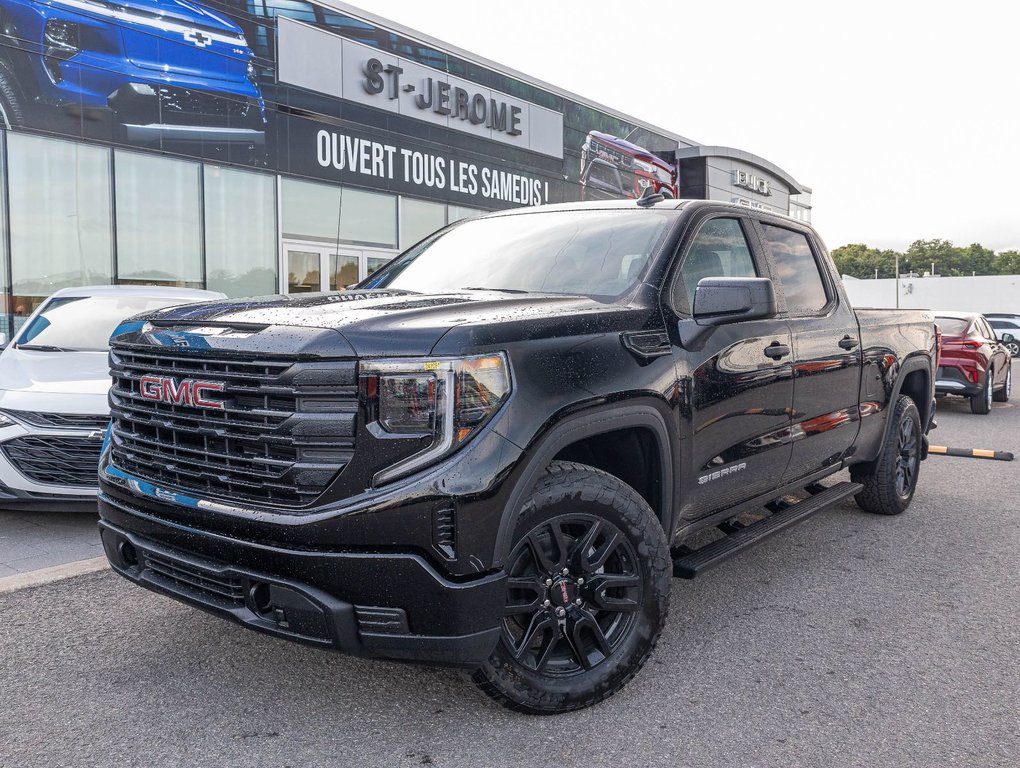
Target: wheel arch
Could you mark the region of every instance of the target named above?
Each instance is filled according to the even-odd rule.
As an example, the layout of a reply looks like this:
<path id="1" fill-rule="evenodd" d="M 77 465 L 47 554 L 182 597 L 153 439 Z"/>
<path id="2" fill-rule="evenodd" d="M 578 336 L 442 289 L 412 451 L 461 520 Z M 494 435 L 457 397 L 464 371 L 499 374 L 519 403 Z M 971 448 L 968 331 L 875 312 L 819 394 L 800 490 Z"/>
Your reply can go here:
<path id="1" fill-rule="evenodd" d="M 919 354 L 908 358 L 904 361 L 891 391 L 887 407 L 887 415 L 880 445 L 884 445 L 890 431 L 894 426 L 892 416 L 893 409 L 900 395 L 906 395 L 914 401 L 919 413 L 922 431 L 926 433 L 933 414 L 934 402 L 934 384 L 929 357 Z"/>
<path id="2" fill-rule="evenodd" d="M 639 403 L 629 402 L 589 409 L 565 417 L 548 429 L 528 450 L 525 467 L 519 476 L 501 517 L 496 539 L 493 561 L 496 566 L 501 566 L 510 549 L 514 527 L 521 508 L 542 473 L 552 461 L 564 459 L 580 461 L 607 472 L 629 484 L 634 481 L 637 462 L 615 467 L 611 461 L 612 451 L 599 451 L 608 441 L 623 438 L 622 443 L 635 441 L 644 450 L 654 451 L 651 456 L 654 469 L 644 468 L 647 480 L 641 488 L 634 488 L 649 503 L 668 537 L 673 525 L 674 499 L 673 444 L 666 420 L 659 407 L 647 402 Z M 585 461 L 579 457 L 585 450 L 593 451 L 597 461 Z"/>

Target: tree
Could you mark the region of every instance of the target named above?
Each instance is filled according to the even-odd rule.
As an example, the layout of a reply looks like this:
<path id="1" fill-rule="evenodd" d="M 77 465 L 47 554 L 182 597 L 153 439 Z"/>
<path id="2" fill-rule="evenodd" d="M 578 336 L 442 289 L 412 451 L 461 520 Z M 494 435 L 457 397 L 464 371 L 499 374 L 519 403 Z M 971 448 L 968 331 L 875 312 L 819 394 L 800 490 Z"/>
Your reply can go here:
<path id="1" fill-rule="evenodd" d="M 878 277 L 895 277 L 896 252 L 891 250 L 878 250 L 859 243 L 846 245 L 832 251 L 832 255 L 841 274 L 847 275 L 861 279 L 874 278 L 877 270 Z"/>
<path id="2" fill-rule="evenodd" d="M 1016 250 L 1008 250 L 997 253 L 994 262 L 994 274 L 1007 275 L 1015 275 L 1020 274 L 1020 253 Z"/>

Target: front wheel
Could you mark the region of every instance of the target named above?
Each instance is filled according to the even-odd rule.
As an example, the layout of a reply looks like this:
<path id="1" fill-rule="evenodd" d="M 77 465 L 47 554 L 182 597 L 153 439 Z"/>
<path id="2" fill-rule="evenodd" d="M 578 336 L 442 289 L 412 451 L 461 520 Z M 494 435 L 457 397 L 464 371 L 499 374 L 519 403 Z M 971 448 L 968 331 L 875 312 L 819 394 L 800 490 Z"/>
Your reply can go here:
<path id="1" fill-rule="evenodd" d="M 894 422 L 885 439 L 881 454 L 874 462 L 851 468 L 851 479 L 865 486 L 854 496 L 858 506 L 867 512 L 886 515 L 900 514 L 908 507 L 915 492 L 919 474 L 922 436 L 920 418 L 916 405 L 911 398 L 901 395 L 897 399 L 891 415 Z"/>
<path id="2" fill-rule="evenodd" d="M 985 384 L 981 392 L 970 397 L 970 406 L 972 413 L 980 415 L 987 415 L 991 410 L 993 398 L 993 393 L 992 389 L 994 376 L 994 370 L 990 367 L 986 371 Z"/>
<path id="3" fill-rule="evenodd" d="M 510 555 L 506 561 L 508 579 L 501 638 L 488 661 L 473 674 L 480 688 L 506 707 L 531 714 L 555 714 L 584 708 L 609 697 L 631 679 L 644 664 L 661 634 L 668 608 L 672 568 L 665 533 L 648 504 L 629 486 L 605 472 L 581 464 L 554 462 L 546 471 L 520 514 Z"/>

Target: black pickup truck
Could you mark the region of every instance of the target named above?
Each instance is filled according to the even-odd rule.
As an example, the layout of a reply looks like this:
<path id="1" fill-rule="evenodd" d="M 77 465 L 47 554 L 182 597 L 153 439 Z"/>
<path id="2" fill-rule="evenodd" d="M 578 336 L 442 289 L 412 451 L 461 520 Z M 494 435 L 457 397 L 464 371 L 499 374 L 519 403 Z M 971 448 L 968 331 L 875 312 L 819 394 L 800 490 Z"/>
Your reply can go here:
<path id="1" fill-rule="evenodd" d="M 532 713 L 562 712 L 590 705 L 614 693 L 642 667 L 661 633 L 670 601 L 671 577 L 693 578 L 730 555 L 849 496 L 870 513 L 900 514 L 912 500 L 934 415 L 935 327 L 927 311 L 853 311 L 821 240 L 810 227 L 785 217 L 709 201 L 675 201 L 654 194 L 637 201 L 562 205 L 491 214 L 452 225 L 427 238 L 349 292 L 222 301 L 155 312 L 125 322 L 111 338 L 111 424 L 99 469 L 101 530 L 106 553 L 117 572 L 142 585 L 258 630 L 351 654 L 471 667 L 481 688 L 506 706 Z M 850 481 L 820 483 L 846 467 Z"/>

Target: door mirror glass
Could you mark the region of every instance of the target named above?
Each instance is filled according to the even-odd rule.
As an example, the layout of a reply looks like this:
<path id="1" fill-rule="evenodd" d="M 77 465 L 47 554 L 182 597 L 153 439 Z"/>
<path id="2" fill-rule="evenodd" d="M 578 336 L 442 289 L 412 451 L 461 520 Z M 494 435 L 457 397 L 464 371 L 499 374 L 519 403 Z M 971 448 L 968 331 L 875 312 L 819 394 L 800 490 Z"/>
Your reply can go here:
<path id="1" fill-rule="evenodd" d="M 773 317 L 777 312 L 775 292 L 772 281 L 768 278 L 720 277 L 702 278 L 697 285 L 693 311 L 694 319 L 701 325 L 718 325 L 749 320 Z"/>
<path id="2" fill-rule="evenodd" d="M 1004 343 L 1013 343 L 1015 340 L 1014 334 L 1003 332 L 1000 341 Z"/>

